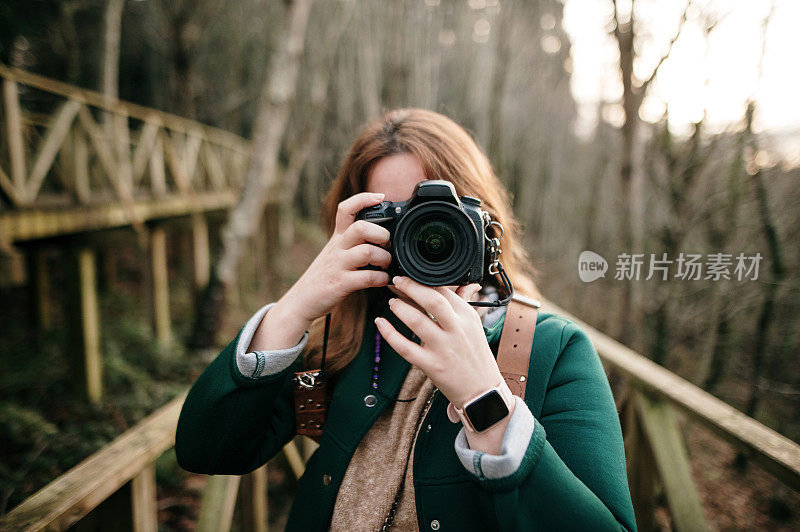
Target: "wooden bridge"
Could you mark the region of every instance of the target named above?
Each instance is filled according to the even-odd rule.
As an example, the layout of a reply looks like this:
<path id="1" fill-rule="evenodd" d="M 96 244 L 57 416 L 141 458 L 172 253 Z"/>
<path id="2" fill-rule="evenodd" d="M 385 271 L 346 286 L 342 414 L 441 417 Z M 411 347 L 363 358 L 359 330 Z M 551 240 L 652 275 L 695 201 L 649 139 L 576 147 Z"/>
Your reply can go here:
<path id="1" fill-rule="evenodd" d="M 164 322 L 155 332 L 167 341 L 169 329 L 164 240 L 157 221 L 168 217 L 191 216 L 195 233 L 195 277 L 201 281 L 208 266 L 207 234 L 202 213 L 226 208 L 233 204 L 250 148 L 247 142 L 233 135 L 171 115 L 120 102 L 106 102 L 101 95 L 68 86 L 21 71 L 0 67 L 3 84 L 3 136 L 0 142 L 0 244 L 14 252 L 12 246 L 28 241 L 131 225 L 149 236 L 156 289 L 163 301 L 153 303 Z M 800 491 L 800 446 L 584 323 L 547 300 L 544 309 L 576 320 L 590 336 L 613 380 L 624 433 L 629 479 L 639 530 L 654 530 L 655 487 L 660 483 L 676 530 L 704 530 L 708 529 L 678 422 L 683 417 L 710 429 L 792 489 Z M 155 459 L 173 447 L 177 420 L 184 397 L 179 396 L 0 518 L 0 530 L 64 529 L 79 523 L 83 529 L 157 531 Z M 197 530 L 229 530 L 237 503 L 244 531 L 267 529 L 266 466 L 246 476 L 214 476 L 207 478 Z M 81 340 L 77 344 L 86 373 L 87 399 L 97 401 L 101 398 L 93 253 L 81 243 L 73 257 L 78 277 Z M 298 436 L 283 451 L 296 476 L 300 476 L 316 444 Z M 20 93 L 35 111 L 22 111 Z M 29 272 L 37 280 L 36 260 Z"/>
<path id="2" fill-rule="evenodd" d="M 29 73 L 0 65 L 4 118 L 0 165 L 0 190 L 3 202 L 0 206 L 0 234 L 3 244 L 130 225 L 140 227 L 145 221 L 227 208 L 232 205 L 243 178 L 250 150 L 249 142 L 233 134 L 166 113 L 119 101 L 108 102 L 101 94 L 77 88 Z M 23 114 L 20 102 L 22 96 L 35 110 Z"/>
<path id="3" fill-rule="evenodd" d="M 99 402 L 102 395 L 102 371 L 96 289 L 96 247 L 90 239 L 76 237 L 124 227 L 136 229 L 150 254 L 155 334 L 162 344 L 171 341 L 164 220 L 185 217 L 191 222 L 195 289 L 200 291 L 208 281 L 210 262 L 206 213 L 228 209 L 236 200 L 248 163 L 251 143 L 233 134 L 170 114 L 120 101 L 109 101 L 103 95 L 1 65 L 3 107 L 0 143 L 0 252 L 16 259 L 17 270 L 27 267 L 27 275 L 17 274 L 33 283 L 40 324 L 49 324 L 50 304 L 46 294 L 49 278 L 41 248 L 36 243 L 57 241 L 67 249 L 69 291 L 67 316 L 71 319 L 72 345 L 80 385 L 91 402 Z"/>

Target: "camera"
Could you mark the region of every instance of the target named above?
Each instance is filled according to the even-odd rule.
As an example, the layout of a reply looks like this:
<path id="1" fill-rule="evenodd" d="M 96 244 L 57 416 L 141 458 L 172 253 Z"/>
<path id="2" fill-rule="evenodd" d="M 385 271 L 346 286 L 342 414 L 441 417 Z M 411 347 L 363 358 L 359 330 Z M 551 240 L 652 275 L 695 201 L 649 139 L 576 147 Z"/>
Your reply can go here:
<path id="1" fill-rule="evenodd" d="M 430 286 L 461 285 L 482 281 L 485 271 L 492 273 L 492 261 L 496 264 L 499 247 L 499 238 L 490 238 L 485 232 L 491 224 L 500 225 L 490 219 L 489 213 L 481 209 L 481 200 L 470 196 L 457 196 L 453 184 L 444 180 L 426 180 L 417 184 L 409 200 L 400 202 L 384 201 L 377 205 L 366 207 L 357 213 L 356 220 L 365 220 L 386 227 L 390 233 L 389 249 L 392 258 L 387 271 L 391 279 L 395 275 L 407 276 L 422 284 Z M 378 269 L 370 264 L 361 269 Z"/>

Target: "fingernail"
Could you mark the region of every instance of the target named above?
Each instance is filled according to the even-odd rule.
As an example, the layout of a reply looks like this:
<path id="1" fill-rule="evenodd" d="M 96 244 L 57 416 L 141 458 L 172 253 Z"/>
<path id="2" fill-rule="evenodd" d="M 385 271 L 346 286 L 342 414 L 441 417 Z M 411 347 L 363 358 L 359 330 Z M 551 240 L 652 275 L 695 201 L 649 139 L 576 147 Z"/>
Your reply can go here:
<path id="1" fill-rule="evenodd" d="M 394 276 L 392 280 L 393 284 L 397 285 L 401 278 L 401 276 Z"/>
<path id="2" fill-rule="evenodd" d="M 385 195 L 384 193 L 373 193 L 373 197 L 376 199 L 383 199 Z"/>
<path id="3" fill-rule="evenodd" d="M 391 298 L 390 297 L 389 302 L 390 307 L 393 303 L 397 301 L 397 298 Z"/>

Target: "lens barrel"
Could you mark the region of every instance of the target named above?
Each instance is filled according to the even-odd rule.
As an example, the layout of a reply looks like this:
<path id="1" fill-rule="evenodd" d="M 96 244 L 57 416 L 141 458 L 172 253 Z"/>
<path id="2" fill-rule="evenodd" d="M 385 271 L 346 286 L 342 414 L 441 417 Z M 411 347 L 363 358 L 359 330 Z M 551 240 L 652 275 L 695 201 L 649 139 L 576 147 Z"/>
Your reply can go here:
<path id="1" fill-rule="evenodd" d="M 393 242 L 393 254 L 401 268 L 410 276 L 422 284 L 433 286 L 456 284 L 465 278 L 471 266 L 466 258 L 476 256 L 476 231 L 473 223 L 465 212 L 450 203 L 439 201 L 430 201 L 421 204 L 408 211 L 398 224 Z"/>

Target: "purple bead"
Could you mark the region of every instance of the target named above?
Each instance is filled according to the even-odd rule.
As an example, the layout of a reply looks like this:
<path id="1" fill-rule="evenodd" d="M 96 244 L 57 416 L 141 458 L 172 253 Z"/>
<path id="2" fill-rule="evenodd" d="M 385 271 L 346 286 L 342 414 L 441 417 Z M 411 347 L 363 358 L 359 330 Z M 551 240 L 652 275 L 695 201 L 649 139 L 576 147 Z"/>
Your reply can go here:
<path id="1" fill-rule="evenodd" d="M 378 385 L 377 383 L 379 367 L 378 364 L 380 361 L 380 357 L 381 337 L 380 332 L 376 331 L 375 341 L 374 358 L 374 370 L 373 381 L 372 385 L 373 389 L 377 389 Z"/>

